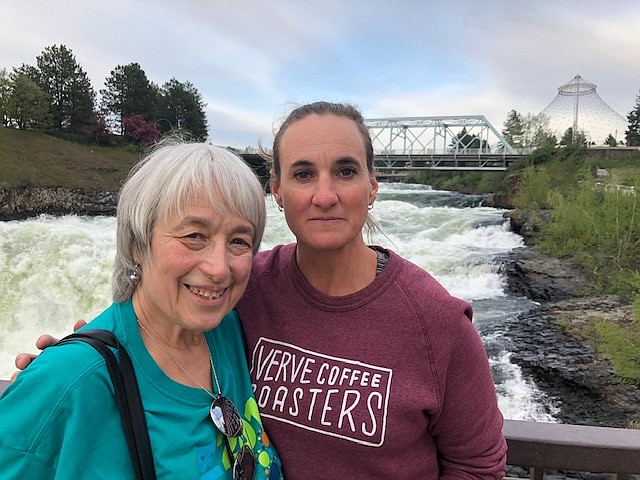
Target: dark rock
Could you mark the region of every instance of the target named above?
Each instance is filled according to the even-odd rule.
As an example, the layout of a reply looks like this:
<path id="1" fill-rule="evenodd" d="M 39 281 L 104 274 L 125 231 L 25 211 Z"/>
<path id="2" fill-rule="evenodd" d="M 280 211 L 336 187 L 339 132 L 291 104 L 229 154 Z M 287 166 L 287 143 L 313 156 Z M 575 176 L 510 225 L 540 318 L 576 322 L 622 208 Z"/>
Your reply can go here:
<path id="1" fill-rule="evenodd" d="M 537 247 L 523 247 L 512 252 L 506 256 L 502 269 L 507 279 L 508 290 L 517 295 L 521 295 L 538 302 L 556 301 L 580 296 L 587 282 L 587 276 L 582 269 L 569 260 L 559 259 L 545 253 Z"/>
<path id="2" fill-rule="evenodd" d="M 58 215 L 72 214 L 93 216 L 98 215 L 115 215 L 117 202 L 117 192 L 85 191 L 78 189 L 71 189 L 63 187 L 24 187 L 0 190 L 0 220 L 4 221 L 11 220 L 19 220 L 43 214 Z"/>
<path id="3" fill-rule="evenodd" d="M 625 382 L 616 373 L 610 362 L 594 349 L 590 337 L 592 317 L 620 323 L 632 317 L 631 307 L 622 299 L 612 295 L 590 295 L 585 293 L 589 276 L 572 262 L 549 256 L 536 247 L 524 247 L 506 256 L 504 266 L 508 288 L 511 292 L 540 302 L 540 306 L 507 321 L 504 326 L 506 336 L 511 343 L 511 360 L 522 368 L 523 372 L 535 379 L 537 385 L 559 409 L 556 416 L 561 422 L 583 425 L 627 427 L 640 419 L 640 390 L 634 382 Z"/>
<path id="4" fill-rule="evenodd" d="M 523 239 L 526 245 L 532 245 L 540 232 L 540 227 L 544 224 L 550 221 L 552 212 L 549 210 L 537 210 L 533 211 L 529 210 L 520 210 L 516 209 L 509 212 L 510 227 L 513 232 L 523 237 Z"/>

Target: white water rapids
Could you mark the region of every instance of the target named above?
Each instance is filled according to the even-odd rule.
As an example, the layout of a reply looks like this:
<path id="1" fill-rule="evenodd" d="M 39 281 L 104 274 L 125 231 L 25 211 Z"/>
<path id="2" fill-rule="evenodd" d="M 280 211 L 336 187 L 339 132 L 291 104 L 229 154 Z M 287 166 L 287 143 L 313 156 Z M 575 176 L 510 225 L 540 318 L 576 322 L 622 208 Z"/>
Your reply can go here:
<path id="1" fill-rule="evenodd" d="M 502 210 L 479 206 L 480 198 L 433 190 L 426 186 L 410 184 L 382 184 L 372 214 L 386 236 L 376 235 L 372 242 L 391 249 L 427 270 L 453 294 L 474 303 L 474 322 L 487 348 L 503 414 L 510 419 L 553 421 L 553 409 L 531 380 L 524 378 L 519 368 L 509 361 L 508 343 L 502 337 L 501 322 L 531 307 L 529 300 L 511 296 L 505 290 L 505 280 L 499 272 L 497 257 L 522 245 L 522 239 L 510 231 Z M 0 379 L 8 379 L 14 369 L 13 360 L 18 351 L 35 351 L 34 341 L 38 335 L 45 332 L 60 336 L 70 333 L 74 320 L 81 318 L 90 319 L 109 305 L 111 265 L 115 252 L 115 218 L 66 216 L 58 218 L 45 216 L 21 221 L 0 222 Z M 273 199 L 267 195 L 268 221 L 262 249 L 295 241 Z"/>

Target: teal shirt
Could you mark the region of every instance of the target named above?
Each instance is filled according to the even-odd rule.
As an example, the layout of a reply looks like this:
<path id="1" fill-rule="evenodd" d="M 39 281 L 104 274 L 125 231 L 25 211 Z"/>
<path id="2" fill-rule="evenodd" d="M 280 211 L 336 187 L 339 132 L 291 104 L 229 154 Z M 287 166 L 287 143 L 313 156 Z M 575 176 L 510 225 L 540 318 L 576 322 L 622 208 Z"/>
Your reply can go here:
<path id="1" fill-rule="evenodd" d="M 0 397 L 0 479 L 131 479 L 135 478 L 110 378 L 103 359 L 90 345 L 77 342 L 70 344 L 46 349 Z M 225 448 L 222 434 L 215 428 L 208 414 L 212 399 L 205 391 L 180 384 L 166 376 L 148 353 L 140 336 L 131 302 L 113 304 L 86 327 L 113 331 L 131 357 L 136 372 L 146 417 L 158 478 L 214 480 L 231 478 L 230 462 Z M 239 321 L 236 313 L 232 312 L 224 318 L 220 325 L 206 334 L 223 395 L 232 400 L 244 419 L 245 429 L 241 439 L 228 439 L 234 453 L 248 442 L 256 455 L 256 479 L 282 479 L 280 459 L 263 429 L 249 376 Z"/>

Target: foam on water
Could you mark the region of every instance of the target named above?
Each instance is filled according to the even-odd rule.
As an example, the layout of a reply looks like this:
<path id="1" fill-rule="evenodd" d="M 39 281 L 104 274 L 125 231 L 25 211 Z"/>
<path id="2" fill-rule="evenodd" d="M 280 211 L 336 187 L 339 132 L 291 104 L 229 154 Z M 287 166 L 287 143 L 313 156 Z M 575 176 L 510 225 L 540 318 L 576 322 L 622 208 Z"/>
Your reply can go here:
<path id="1" fill-rule="evenodd" d="M 500 344 L 500 317 L 507 315 L 516 315 L 521 305 L 505 293 L 503 276 L 499 273 L 495 257 L 522 245 L 522 239 L 508 230 L 501 210 L 484 207 L 470 207 L 480 203 L 479 198 L 470 198 L 420 185 L 381 184 L 379 197 L 372 212 L 384 235 L 377 233 L 371 241 L 393 250 L 428 271 L 453 294 L 474 303 L 475 323 L 488 349 L 504 417 L 552 421 L 553 414 L 533 383 L 523 378 L 518 367 L 509 361 L 509 355 Z M 13 370 L 13 358 L 20 351 L 35 351 L 34 342 L 37 335 L 46 332 L 59 336 L 70 333 L 74 320 L 81 318 L 90 319 L 110 304 L 110 278 L 115 248 L 115 218 L 66 216 L 59 218 L 43 217 L 22 221 L 0 223 L 0 378 L 8 378 Z M 261 249 L 266 249 L 295 240 L 272 198 L 267 195 L 267 227 Z"/>
<path id="2" fill-rule="evenodd" d="M 509 360 L 511 353 L 503 352 L 502 356 L 489 358 L 492 370 L 498 369 L 502 371 L 503 381 L 496 385 L 499 407 L 505 417 L 514 420 L 549 422 L 555 422 L 554 415 L 558 413 L 558 408 L 544 396 L 531 381 L 523 378 L 521 370 Z"/>
<path id="3" fill-rule="evenodd" d="M 73 319 L 91 318 L 101 311 L 110 301 L 110 275 L 115 249 L 115 219 L 107 217 L 88 217 L 66 216 L 61 218 L 43 217 L 16 222 L 0 222 L 0 325 L 0 378 L 7 378 L 13 369 L 13 358 L 18 351 L 34 351 L 35 334 L 45 332 L 60 335 L 71 330 Z"/>

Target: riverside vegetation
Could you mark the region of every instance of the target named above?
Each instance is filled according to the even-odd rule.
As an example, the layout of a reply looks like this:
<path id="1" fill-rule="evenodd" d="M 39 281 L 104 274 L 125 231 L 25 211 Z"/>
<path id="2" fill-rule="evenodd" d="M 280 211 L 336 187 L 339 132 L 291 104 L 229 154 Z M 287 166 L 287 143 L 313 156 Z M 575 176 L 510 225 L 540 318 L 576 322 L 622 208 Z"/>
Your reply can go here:
<path id="1" fill-rule="evenodd" d="M 407 181 L 432 184 L 439 188 L 472 193 L 492 193 L 502 206 L 529 213 L 524 215 L 527 230 L 535 232 L 535 244 L 551 254 L 577 262 L 590 276 L 588 287 L 593 293 L 608 293 L 618 295 L 634 306 L 635 317 L 616 322 L 596 317 L 589 319 L 589 330 L 585 336 L 611 360 L 619 376 L 640 386 L 640 250 L 640 200 L 637 193 L 640 186 L 640 150 L 634 156 L 622 158 L 597 157 L 587 148 L 570 145 L 565 147 L 544 147 L 513 165 L 507 173 L 464 172 L 460 173 L 425 171 Z M 117 191 L 128 172 L 140 157 L 140 148 L 133 146 L 107 147 L 82 145 L 37 132 L 0 128 L 0 190 L 7 189 L 60 186 L 88 191 Z M 608 170 L 608 179 L 596 179 L 596 168 Z M 617 186 L 635 187 L 635 192 L 624 189 Z"/>
<path id="2" fill-rule="evenodd" d="M 570 146 L 562 149 L 548 149 L 536 152 L 514 175 L 515 190 L 513 206 L 534 213 L 529 216 L 533 228 L 539 230 L 536 243 L 543 249 L 557 256 L 570 258 L 583 268 L 590 278 L 589 289 L 594 292 L 619 295 L 633 305 L 634 316 L 617 322 L 597 317 L 588 319 L 589 330 L 585 336 L 603 353 L 610 359 L 619 377 L 629 383 L 640 385 L 640 254 L 640 199 L 638 193 L 640 186 L 640 152 L 627 159 L 594 158 L 585 147 Z M 596 178 L 597 169 L 608 171 L 607 178 Z M 549 212 L 545 216 L 538 212 Z"/>
<path id="3" fill-rule="evenodd" d="M 537 247 L 554 256 L 568 259 L 582 267 L 589 278 L 585 293 L 617 295 L 633 306 L 633 316 L 620 321 L 595 316 L 587 320 L 588 330 L 580 334 L 612 362 L 618 376 L 625 382 L 640 386 L 640 194 L 640 152 L 620 158 L 602 155 L 603 150 L 595 151 L 575 144 L 561 147 L 549 146 L 537 149 L 529 156 L 512 165 L 508 173 L 457 172 L 424 172 L 410 179 L 414 182 L 428 183 L 444 189 L 476 193 L 492 193 L 502 206 L 517 209 L 511 214 L 519 216 L 527 232 L 536 232 L 530 239 Z M 596 172 L 605 170 L 607 176 L 599 179 Z"/>

